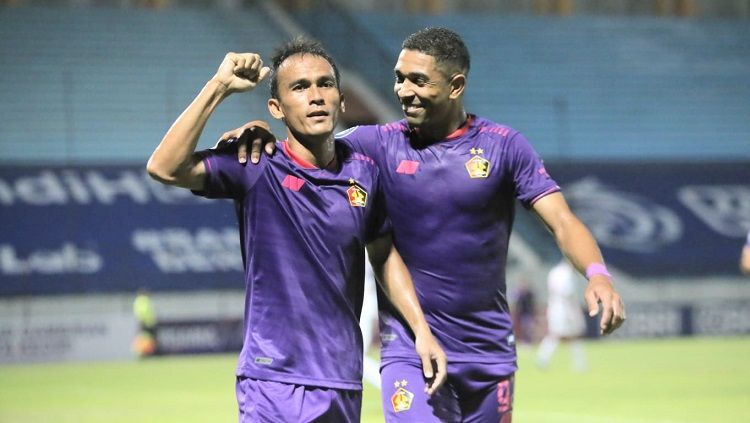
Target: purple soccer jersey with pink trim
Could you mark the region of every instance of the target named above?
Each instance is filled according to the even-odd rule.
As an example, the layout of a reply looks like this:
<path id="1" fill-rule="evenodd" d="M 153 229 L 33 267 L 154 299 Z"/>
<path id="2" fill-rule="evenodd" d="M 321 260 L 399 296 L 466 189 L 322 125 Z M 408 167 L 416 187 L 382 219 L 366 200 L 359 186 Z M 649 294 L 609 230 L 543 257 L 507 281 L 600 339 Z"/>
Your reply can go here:
<path id="1" fill-rule="evenodd" d="M 373 160 L 337 142 L 337 164 L 322 170 L 295 159 L 283 143 L 279 143 L 277 151 L 272 157 L 263 157 L 258 165 L 238 164 L 235 144 L 225 149 L 205 151 L 203 161 L 206 169 L 205 190 L 200 194 L 210 198 L 230 198 L 234 200 L 239 224 L 246 288 L 244 345 L 240 355 L 237 370 L 238 376 L 294 384 L 356 390 L 362 389 L 362 340 L 358 322 L 362 303 L 364 284 L 364 246 L 382 233 L 384 225 L 384 211 L 379 204 L 378 170 Z"/>
<path id="2" fill-rule="evenodd" d="M 506 291 L 505 269 L 516 198 L 528 209 L 537 199 L 560 189 L 555 181 L 548 175 L 540 158 L 525 138 L 512 128 L 470 115 L 466 123 L 458 130 L 442 141 L 425 146 L 420 145 L 418 134 L 410 130 L 405 120 L 385 125 L 355 127 L 336 135 L 376 161 L 380 170 L 382 188 L 395 244 L 411 273 L 419 300 L 431 329 L 452 362 L 507 363 L 508 374 L 516 370 L 516 356 Z M 387 302 L 381 299 L 380 326 L 383 358 L 415 358 L 414 344 L 408 328 Z"/>

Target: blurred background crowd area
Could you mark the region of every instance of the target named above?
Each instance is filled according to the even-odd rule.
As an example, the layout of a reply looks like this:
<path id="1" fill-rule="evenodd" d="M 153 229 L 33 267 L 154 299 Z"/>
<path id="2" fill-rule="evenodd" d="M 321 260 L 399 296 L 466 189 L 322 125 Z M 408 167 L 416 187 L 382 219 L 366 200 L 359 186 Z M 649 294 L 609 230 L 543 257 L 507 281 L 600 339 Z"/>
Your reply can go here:
<path id="1" fill-rule="evenodd" d="M 465 103 L 469 111 L 516 128 L 532 142 L 578 215 L 592 230 L 628 304 L 628 322 L 616 336 L 624 338 L 704 335 L 740 335 L 750 333 L 750 290 L 737 265 L 750 225 L 750 1 L 710 0 L 598 1 L 587 0 L 261 1 L 222 0 L 0 0 L 0 334 L 0 362 L 127 358 L 136 329 L 131 306 L 136 290 L 147 287 L 153 297 L 164 351 L 222 351 L 236 349 L 243 308 L 242 264 L 231 203 L 205 201 L 152 183 L 144 171 L 146 161 L 168 127 L 211 76 L 227 51 L 255 51 L 266 57 L 283 41 L 302 33 L 321 40 L 340 65 L 347 108 L 340 127 L 398 120 L 402 114 L 392 92 L 394 63 L 404 37 L 426 26 L 446 26 L 462 34 L 473 56 Z M 524 279 L 544 305 L 546 272 L 560 259 L 552 239 L 530 214 L 519 209 L 509 257 L 509 299 Z M 207 126 L 199 147 L 211 147 L 222 133 L 255 118 L 271 119 L 266 109 L 267 87 L 250 94 L 233 96 L 222 105 Z M 285 136 L 281 122 L 270 122 L 277 137 Z"/>
<path id="2" fill-rule="evenodd" d="M 348 0 L 338 2 L 351 10 L 364 11 L 397 12 L 435 14 L 477 11 L 481 12 L 518 13 L 565 16 L 577 14 L 649 15 L 660 16 L 740 18 L 747 19 L 750 12 L 750 6 L 746 0 L 620 0 L 607 1 L 587 0 L 397 0 Z M 251 7 L 260 0 L 3 0 L 2 4 L 11 6 L 30 5 L 53 5 L 92 6 L 135 7 L 157 9 L 175 7 L 187 7 L 236 9 L 246 7 Z M 309 10 L 327 6 L 330 0 L 279 0 L 275 2 L 288 10 Z"/>

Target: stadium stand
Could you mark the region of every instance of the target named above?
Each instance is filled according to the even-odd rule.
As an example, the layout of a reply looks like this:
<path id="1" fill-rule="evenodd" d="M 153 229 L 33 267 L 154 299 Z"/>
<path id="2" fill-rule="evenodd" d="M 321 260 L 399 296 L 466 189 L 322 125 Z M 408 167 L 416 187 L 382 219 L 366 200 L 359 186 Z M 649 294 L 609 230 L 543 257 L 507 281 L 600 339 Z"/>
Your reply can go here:
<path id="1" fill-rule="evenodd" d="M 295 33 L 269 13 L 268 3 L 243 2 L 239 9 L 173 7 L 151 10 L 114 7 L 42 7 L 32 6 L 0 7 L 0 293 L 0 331 L 11 334 L 0 346 L 0 362 L 129 358 L 129 333 L 134 330 L 130 307 L 133 292 L 143 284 L 152 287 L 164 319 L 224 331 L 225 327 L 210 325 L 241 317 L 241 271 L 231 205 L 206 202 L 154 186 L 143 170 L 147 158 L 166 129 L 214 71 L 224 51 L 253 49 L 267 57 L 273 47 Z M 691 19 L 578 15 L 565 17 L 455 13 L 432 15 L 336 10 L 299 11 L 288 16 L 324 42 L 341 66 L 353 69 L 400 115 L 391 90 L 393 60 L 405 35 L 430 24 L 456 28 L 466 39 L 473 54 L 467 109 L 522 130 L 544 157 L 551 171 L 597 236 L 632 312 L 622 337 L 750 333 L 744 318 L 750 309 L 750 288 L 737 272 L 737 254 L 750 226 L 750 53 L 750 28 L 745 21 L 726 19 Z M 530 213 L 518 212 L 508 281 L 529 268 L 537 281 L 557 257 L 553 242 Z M 264 91 L 256 95 L 231 97 L 208 124 L 200 147 L 209 147 L 220 133 L 253 118 L 267 116 Z M 195 330 L 194 337 L 174 335 L 175 348 L 211 351 L 211 333 Z M 277 135 L 284 132 L 277 123 L 270 122 Z"/>
<path id="2" fill-rule="evenodd" d="M 259 8 L 231 12 L 214 9 L 167 9 L 158 11 L 99 7 L 16 7 L 0 9 L 0 54 L 4 58 L 0 64 L 0 159 L 4 162 L 56 163 L 107 162 L 144 162 L 168 126 L 193 97 L 197 88 L 212 75 L 224 52 L 254 49 L 267 56 L 284 35 L 271 25 Z M 266 91 L 256 96 L 238 96 L 230 98 L 206 128 L 206 137 L 201 145 L 210 146 L 222 131 L 246 122 L 249 116 L 267 116 Z"/>
<path id="3" fill-rule="evenodd" d="M 511 125 L 524 132 L 547 160 L 707 160 L 750 159 L 750 86 L 745 82 L 750 70 L 750 27 L 741 20 L 686 20 L 645 17 L 577 16 L 564 19 L 534 16 L 517 16 L 457 13 L 434 16 L 387 13 L 337 12 L 349 16 L 371 44 L 372 58 L 397 55 L 403 37 L 425 26 L 445 26 L 461 32 L 472 52 L 472 73 L 467 96 L 469 110 Z M 330 44 L 342 36 L 330 28 L 342 27 L 343 16 L 316 11 L 296 13 L 307 28 Z M 341 61 L 367 75 L 366 62 L 359 53 L 350 59 L 345 53 L 338 56 Z M 376 78 L 377 87 L 384 96 L 391 96 L 392 81 L 382 76 Z M 326 26 L 326 19 L 338 21 Z"/>

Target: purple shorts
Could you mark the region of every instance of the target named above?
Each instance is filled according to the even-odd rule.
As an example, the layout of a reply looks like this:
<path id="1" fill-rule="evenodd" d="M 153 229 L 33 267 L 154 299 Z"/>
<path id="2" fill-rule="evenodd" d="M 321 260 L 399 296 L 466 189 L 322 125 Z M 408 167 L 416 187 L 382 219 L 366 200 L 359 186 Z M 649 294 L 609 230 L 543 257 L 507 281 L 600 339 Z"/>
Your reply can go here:
<path id="1" fill-rule="evenodd" d="M 348 390 L 300 385 L 254 379 L 245 377 L 237 377 L 236 388 L 236 393 L 239 409 L 239 423 L 261 423 L 270 422 L 277 423 L 318 422 L 359 422 L 361 413 L 362 392 L 358 390 Z"/>
<path id="2" fill-rule="evenodd" d="M 514 379 L 514 373 L 507 374 L 508 365 L 477 363 L 448 363 L 448 379 L 442 388 L 431 396 L 424 392 L 425 383 L 420 362 L 390 359 L 381 363 L 382 397 L 383 409 L 386 422 L 405 423 L 426 423 L 489 422 L 510 423 L 512 418 Z"/>

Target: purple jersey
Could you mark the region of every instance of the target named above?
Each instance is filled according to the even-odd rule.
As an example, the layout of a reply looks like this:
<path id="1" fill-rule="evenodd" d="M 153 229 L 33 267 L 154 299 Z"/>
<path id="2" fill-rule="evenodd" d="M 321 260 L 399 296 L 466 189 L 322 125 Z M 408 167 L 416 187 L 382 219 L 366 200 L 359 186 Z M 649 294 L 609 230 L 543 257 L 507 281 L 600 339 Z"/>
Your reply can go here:
<path id="1" fill-rule="evenodd" d="M 233 198 L 235 202 L 239 223 L 246 284 L 245 336 L 237 371 L 238 375 L 257 379 L 296 384 L 344 389 L 362 389 L 362 341 L 358 322 L 362 304 L 365 244 L 379 234 L 384 213 L 377 208 L 379 201 L 378 169 L 372 160 L 337 142 L 337 162 L 325 169 L 316 168 L 295 157 L 282 142 L 276 155 L 262 159 L 259 165 L 241 165 L 236 160 L 236 144 L 227 149 L 206 151 L 203 161 L 207 172 L 204 195 L 213 198 Z"/>
<path id="2" fill-rule="evenodd" d="M 560 189 L 545 170 L 541 160 L 525 138 L 515 130 L 471 115 L 465 125 L 442 141 L 426 146 L 420 146 L 418 136 L 410 131 L 405 120 L 386 125 L 356 127 L 337 135 L 375 160 L 380 169 L 383 193 L 396 247 L 410 270 L 419 300 L 433 332 L 452 362 L 508 363 L 508 372 L 515 371 L 515 349 L 506 294 L 505 267 L 516 198 L 527 208 L 543 196 Z M 382 357 L 387 358 L 414 357 L 414 346 L 407 327 L 388 304 L 381 300 L 385 307 L 381 312 Z"/>

